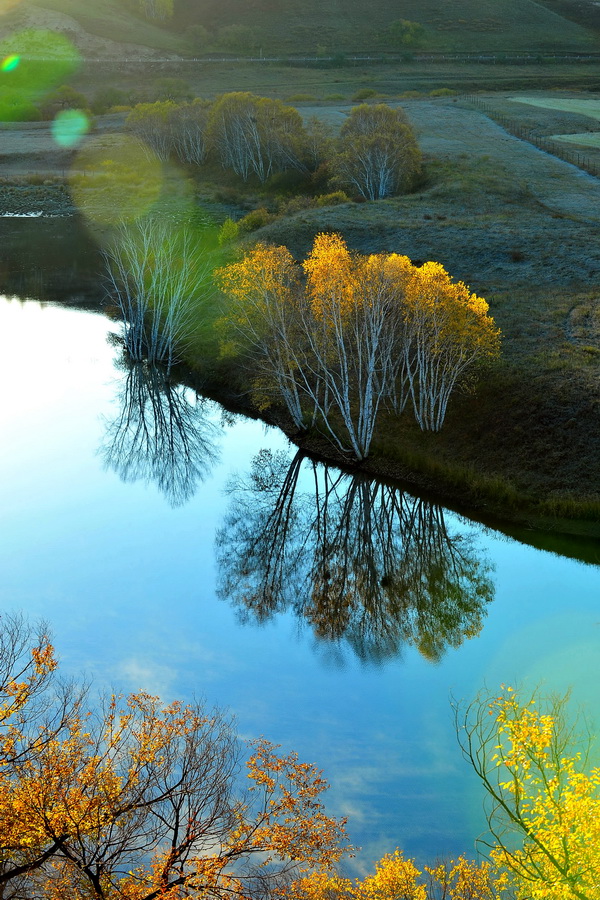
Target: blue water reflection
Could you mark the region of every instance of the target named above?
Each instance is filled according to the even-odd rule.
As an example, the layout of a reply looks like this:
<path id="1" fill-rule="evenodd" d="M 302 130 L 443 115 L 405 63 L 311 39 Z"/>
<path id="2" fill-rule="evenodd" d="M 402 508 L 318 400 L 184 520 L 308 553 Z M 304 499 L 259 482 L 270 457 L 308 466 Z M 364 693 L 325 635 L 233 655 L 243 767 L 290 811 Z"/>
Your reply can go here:
<path id="1" fill-rule="evenodd" d="M 495 600 L 486 603 L 481 632 L 431 663 L 410 641 L 376 667 L 365 665 L 349 646 L 340 658 L 316 637 L 312 628 L 287 606 L 258 626 L 242 623 L 232 603 L 218 599 L 214 536 L 227 525 L 232 496 L 224 491 L 235 472 L 242 479 L 260 450 L 290 452 L 284 437 L 259 423 L 238 419 L 223 428 L 217 405 L 202 406 L 219 458 L 186 504 L 175 506 L 154 476 L 123 481 L 117 466 L 106 466 L 107 425 L 120 415 L 126 372 L 114 367 L 120 351 L 106 339 L 112 325 L 97 315 L 13 300 L 0 305 L 0 447 L 1 607 L 47 618 L 65 671 L 74 675 L 84 670 L 98 681 L 127 691 L 142 688 L 170 697 L 198 695 L 235 711 L 242 736 L 264 735 L 323 767 L 331 783 L 330 811 L 349 815 L 351 839 L 364 848 L 355 865 L 362 868 L 397 845 L 422 859 L 469 850 L 483 825 L 480 788 L 460 757 L 453 732 L 448 695 L 471 697 L 486 681 L 493 689 L 500 681 L 545 680 L 553 688 L 574 684 L 575 695 L 593 715 L 600 707 L 598 668 L 600 657 L 600 573 L 598 568 L 526 547 L 444 513 L 447 531 L 465 536 L 481 560 L 489 560 Z"/>

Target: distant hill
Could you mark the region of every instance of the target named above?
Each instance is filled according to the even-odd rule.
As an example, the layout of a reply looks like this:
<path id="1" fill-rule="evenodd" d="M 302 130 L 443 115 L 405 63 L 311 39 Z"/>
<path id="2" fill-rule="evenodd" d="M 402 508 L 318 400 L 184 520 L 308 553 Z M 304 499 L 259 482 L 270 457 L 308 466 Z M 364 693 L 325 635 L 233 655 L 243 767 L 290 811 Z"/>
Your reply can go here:
<path id="1" fill-rule="evenodd" d="M 598 35 L 534 0 L 367 0 L 233 0 L 181 0 L 176 7 L 176 21 L 180 27 L 199 22 L 209 29 L 235 23 L 253 27 L 263 36 L 267 47 L 312 51 L 321 46 L 332 52 L 367 49 L 391 49 L 395 46 L 386 32 L 392 22 L 403 19 L 420 23 L 425 28 L 424 47 L 437 50 L 524 49 L 586 48 L 598 43 Z"/>
<path id="2" fill-rule="evenodd" d="M 598 7 L 592 0 L 398 0 L 242 0 L 175 0 L 175 15 L 167 25 L 149 22 L 132 12 L 123 0 L 37 0 L 37 6 L 72 16 L 88 33 L 113 40 L 132 43 L 172 52 L 190 52 L 190 44 L 185 35 L 190 26 L 203 25 L 209 33 L 207 49 L 219 47 L 219 30 L 236 24 L 253 29 L 255 49 L 266 54 L 276 52 L 305 53 L 326 52 L 330 54 L 368 50 L 414 49 L 395 42 L 389 27 L 395 21 L 403 19 L 423 25 L 421 45 L 424 49 L 441 50 L 582 50 L 600 47 L 600 22 L 594 14 Z"/>

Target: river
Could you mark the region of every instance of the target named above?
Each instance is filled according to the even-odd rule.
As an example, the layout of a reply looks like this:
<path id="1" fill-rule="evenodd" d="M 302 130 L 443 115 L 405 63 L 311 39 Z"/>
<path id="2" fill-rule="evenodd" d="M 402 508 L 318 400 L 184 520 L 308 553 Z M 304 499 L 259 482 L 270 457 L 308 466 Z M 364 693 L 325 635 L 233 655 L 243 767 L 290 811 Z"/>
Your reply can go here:
<path id="1" fill-rule="evenodd" d="M 1 430 L 1 607 L 48 620 L 65 674 L 90 677 L 98 688 L 159 693 L 164 699 L 198 697 L 234 712 L 242 738 L 265 736 L 322 767 L 331 785 L 327 809 L 348 816 L 351 841 L 363 848 L 350 866 L 360 871 L 397 846 L 421 861 L 470 851 L 484 827 L 481 788 L 460 755 L 453 728 L 450 697 L 469 699 L 486 685 L 494 691 L 500 683 L 538 683 L 563 690 L 570 686 L 592 719 L 600 709 L 600 572 L 597 566 L 532 548 L 393 489 L 359 482 L 294 457 L 295 449 L 274 429 L 230 415 L 186 389 L 157 383 L 146 369 L 124 367 L 114 324 L 98 314 L 22 298 L 4 298 L 0 304 Z M 404 580 L 395 593 L 388 584 L 393 566 Z M 274 561 L 267 591 L 265 558 Z"/>
<path id="2" fill-rule="evenodd" d="M 150 691 L 166 699 L 196 697 L 234 712 L 242 738 L 265 736 L 321 767 L 330 783 L 328 811 L 348 816 L 350 840 L 361 848 L 349 869 L 365 872 L 378 857 L 398 846 L 421 862 L 472 850 L 485 825 L 480 785 L 460 755 L 452 721 L 451 697 L 468 700 L 485 687 L 494 692 L 501 683 L 543 683 L 549 689 L 573 689 L 573 700 L 600 723 L 600 545 L 528 532 L 525 544 L 388 486 L 358 481 L 299 457 L 278 430 L 230 414 L 186 388 L 169 386 L 146 368 L 124 366 L 115 323 L 82 307 L 96 303 L 100 261 L 95 244 L 74 219 L 0 219 L 4 252 L 0 273 L 1 464 L 0 511 L 1 610 L 16 610 L 49 623 L 64 673 L 88 677 L 99 690 Z M 568 556 L 533 548 L 534 544 L 563 550 Z"/>

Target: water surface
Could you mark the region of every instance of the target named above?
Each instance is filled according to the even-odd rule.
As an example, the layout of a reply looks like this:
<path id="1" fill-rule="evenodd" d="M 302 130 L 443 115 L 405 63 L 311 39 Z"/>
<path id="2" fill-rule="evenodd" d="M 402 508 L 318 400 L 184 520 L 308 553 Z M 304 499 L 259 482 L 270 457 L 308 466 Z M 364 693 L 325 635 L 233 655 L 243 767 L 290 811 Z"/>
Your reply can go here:
<path id="1" fill-rule="evenodd" d="M 0 524 L 1 606 L 49 621 L 64 672 L 90 674 L 98 684 L 126 691 L 145 689 L 168 698 L 197 696 L 234 711 L 242 737 L 266 736 L 321 766 L 331 783 L 330 811 L 348 816 L 351 840 L 364 848 L 353 865 L 361 869 L 397 846 L 422 860 L 469 851 L 484 825 L 480 787 L 461 758 L 453 731 L 449 697 L 471 697 L 486 684 L 542 681 L 561 690 L 572 684 L 575 696 L 599 722 L 600 570 L 595 566 L 529 547 L 390 489 L 366 486 L 298 459 L 281 434 L 258 423 L 228 416 L 187 389 L 163 385 L 147 372 L 123 367 L 118 342 L 108 338 L 118 327 L 97 314 L 12 298 L 0 304 Z"/>

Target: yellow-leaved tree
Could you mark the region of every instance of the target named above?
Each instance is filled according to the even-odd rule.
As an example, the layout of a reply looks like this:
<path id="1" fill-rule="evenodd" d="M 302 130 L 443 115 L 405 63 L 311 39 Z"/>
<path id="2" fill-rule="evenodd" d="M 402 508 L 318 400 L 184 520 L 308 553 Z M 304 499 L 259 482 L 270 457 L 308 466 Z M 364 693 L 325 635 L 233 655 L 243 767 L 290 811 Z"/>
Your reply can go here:
<path id="1" fill-rule="evenodd" d="M 463 283 L 454 283 L 438 262 L 415 267 L 407 257 L 396 254 L 362 254 L 351 252 L 338 234 L 319 234 L 301 269 L 286 248 L 258 244 L 240 261 L 218 271 L 217 278 L 230 303 L 224 322 L 227 329 L 226 347 L 249 356 L 255 398 L 264 408 L 274 397 L 284 401 L 297 428 L 317 425 L 341 450 L 351 452 L 359 461 L 368 455 L 381 408 L 387 403 L 400 415 L 409 401 L 420 428 L 436 431 L 442 427 L 450 397 L 457 384 L 484 362 L 500 355 L 500 336 L 485 301 L 473 295 Z"/>
<path id="2" fill-rule="evenodd" d="M 500 333 L 493 320 L 488 314 L 489 307 L 486 301 L 472 293 L 463 282 L 454 283 L 440 263 L 428 262 L 420 267 L 413 267 L 405 296 L 405 323 L 407 332 L 404 347 L 405 370 L 409 385 L 415 418 L 423 430 L 439 431 L 443 425 L 450 397 L 458 381 L 481 361 L 495 358 L 499 352 Z"/>
<path id="3" fill-rule="evenodd" d="M 457 708 L 457 731 L 463 752 L 485 787 L 489 802 L 487 813 L 491 839 L 488 843 L 490 856 L 495 866 L 506 874 L 507 883 L 520 900 L 597 900 L 600 896 L 600 768 L 589 764 L 590 737 L 579 733 L 576 725 L 569 721 L 568 696 L 543 698 L 536 693 L 525 697 L 507 686 L 497 697 L 479 698 L 464 710 Z"/>
<path id="4" fill-rule="evenodd" d="M 45 631 L 34 633 L 21 618 L 3 617 L 0 630 L 0 897 L 33 900 L 164 900 L 263 896 L 299 870 L 333 865 L 347 849 L 343 822 L 327 816 L 319 797 L 328 786 L 316 768 L 262 740 L 251 745 L 245 790 L 239 779 L 241 748 L 230 719 L 217 710 L 206 711 L 199 704 L 164 703 L 142 692 L 123 699 L 112 697 L 88 710 L 84 693 L 57 681 L 54 652 Z"/>
<path id="5" fill-rule="evenodd" d="M 433 866 L 424 866 L 422 872 L 415 864 L 414 860 L 405 858 L 401 851 L 397 850 L 376 863 L 375 872 L 361 879 L 352 880 L 320 871 L 311 873 L 297 880 L 284 894 L 297 900 L 500 900 L 502 883 L 494 877 L 489 862 L 477 863 L 462 856 L 455 860 Z"/>

